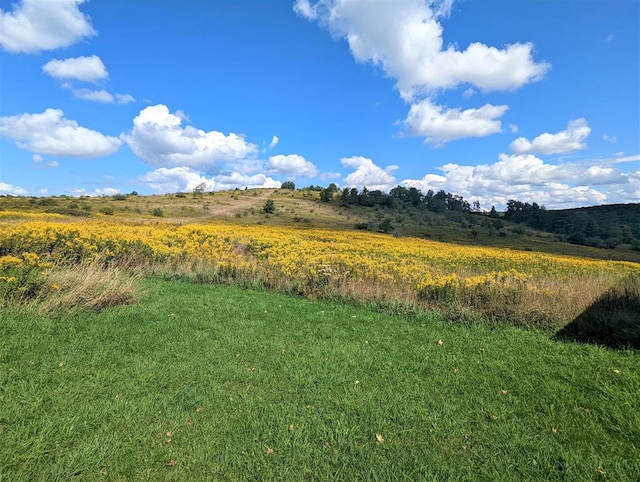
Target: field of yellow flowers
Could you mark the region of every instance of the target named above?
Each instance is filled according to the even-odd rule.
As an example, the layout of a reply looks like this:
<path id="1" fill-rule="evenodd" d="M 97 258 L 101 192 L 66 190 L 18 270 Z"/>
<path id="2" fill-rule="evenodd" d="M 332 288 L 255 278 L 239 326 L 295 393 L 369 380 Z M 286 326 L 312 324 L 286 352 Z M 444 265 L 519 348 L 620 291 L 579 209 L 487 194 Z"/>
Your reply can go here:
<path id="1" fill-rule="evenodd" d="M 213 270 L 227 282 L 235 279 L 257 281 L 264 285 L 308 295 L 339 294 L 351 297 L 386 299 L 398 298 L 437 307 L 461 303 L 490 316 L 513 318 L 532 317 L 554 324 L 567 323 L 616 283 L 630 276 L 640 276 L 640 266 L 634 263 L 597 260 L 499 248 L 463 246 L 413 238 L 400 238 L 381 234 L 308 228 L 249 226 L 228 223 L 177 225 L 153 222 L 122 222 L 91 219 L 76 221 L 59 215 L 22 213 L 5 211 L 0 213 L 0 266 L 10 266 L 27 253 L 49 263 L 68 265 L 89 261 L 147 269 L 156 273 L 172 269 Z M 0 284 L 12 282 L 10 276 L 0 273 Z"/>

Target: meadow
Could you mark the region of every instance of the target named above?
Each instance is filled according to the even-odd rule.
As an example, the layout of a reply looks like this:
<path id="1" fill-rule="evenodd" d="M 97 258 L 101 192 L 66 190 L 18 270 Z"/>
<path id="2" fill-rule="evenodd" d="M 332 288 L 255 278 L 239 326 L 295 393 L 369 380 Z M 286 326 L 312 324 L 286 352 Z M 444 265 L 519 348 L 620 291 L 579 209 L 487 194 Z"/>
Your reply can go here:
<path id="1" fill-rule="evenodd" d="M 101 219 L 78 220 L 56 214 L 3 211 L 0 215 L 0 253 L 0 267 L 19 269 L 21 264 L 32 269 L 34 263 L 24 258 L 24 253 L 61 268 L 69 269 L 83 263 L 165 276 L 171 278 L 266 287 L 280 292 L 357 302 L 399 303 L 439 309 L 457 317 L 481 316 L 485 319 L 531 327 L 561 329 L 609 291 L 627 280 L 640 278 L 640 266 L 635 262 L 609 261 L 494 247 L 467 246 L 409 237 L 394 237 L 385 234 L 311 227 L 247 225 L 228 222 L 189 224 Z M 0 278 L 0 291 L 22 295 L 19 278 L 9 273 Z M 53 276 L 41 287 L 50 293 L 59 284 Z"/>
<path id="2" fill-rule="evenodd" d="M 266 480 L 637 480 L 640 439 L 640 375 L 636 369 L 640 344 L 640 263 L 607 259 L 606 251 L 562 245 L 538 237 L 539 244 L 491 235 L 491 231 L 472 236 L 434 218 L 429 226 L 443 230 L 429 237 L 403 236 L 353 229 L 367 213 L 334 211 L 303 192 L 217 192 L 210 204 L 201 197 L 27 200 L 7 199 L 0 213 L 0 405 L 0 424 L 5 442 L 0 449 L 0 480 Z M 275 199 L 276 213 L 259 212 L 266 199 Z M 433 239 L 458 238 L 457 244 Z"/>

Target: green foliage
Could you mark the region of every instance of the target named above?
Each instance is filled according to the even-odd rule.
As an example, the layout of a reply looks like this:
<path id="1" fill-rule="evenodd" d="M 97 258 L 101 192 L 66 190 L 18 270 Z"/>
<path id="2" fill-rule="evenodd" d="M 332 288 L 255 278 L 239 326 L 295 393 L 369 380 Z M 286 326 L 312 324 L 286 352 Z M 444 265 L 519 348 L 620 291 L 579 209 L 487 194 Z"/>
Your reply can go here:
<path id="1" fill-rule="evenodd" d="M 621 244 L 632 244 L 640 240 L 640 204 L 632 204 L 601 206 L 564 210 L 557 210 L 549 211 L 535 203 L 531 204 L 510 199 L 507 204 L 507 210 L 504 214 L 504 219 L 510 221 L 524 224 L 533 228 L 557 234 L 563 240 L 571 243 L 604 248 L 614 248 Z"/>
<path id="2" fill-rule="evenodd" d="M 280 189 L 287 190 L 295 190 L 295 185 L 293 181 L 286 181 L 282 183 Z"/>
<path id="3" fill-rule="evenodd" d="M 110 197 L 114 200 L 123 201 L 127 199 L 127 195 L 125 194 L 115 194 Z"/>
<path id="4" fill-rule="evenodd" d="M 273 213 L 275 210 L 275 205 L 273 200 L 269 199 L 268 199 L 263 206 L 262 211 L 263 213 L 268 214 Z"/>
<path id="5" fill-rule="evenodd" d="M 378 229 L 382 232 L 387 233 L 393 230 L 393 226 L 391 218 L 385 218 L 380 224 Z"/>
<path id="6" fill-rule="evenodd" d="M 154 216 L 159 217 L 163 217 L 164 215 L 164 214 L 161 208 L 155 208 L 152 213 L 153 215 Z"/>
<path id="7" fill-rule="evenodd" d="M 113 208 L 109 207 L 105 207 L 101 209 L 100 212 L 106 215 L 113 215 L 114 213 L 114 212 Z"/>

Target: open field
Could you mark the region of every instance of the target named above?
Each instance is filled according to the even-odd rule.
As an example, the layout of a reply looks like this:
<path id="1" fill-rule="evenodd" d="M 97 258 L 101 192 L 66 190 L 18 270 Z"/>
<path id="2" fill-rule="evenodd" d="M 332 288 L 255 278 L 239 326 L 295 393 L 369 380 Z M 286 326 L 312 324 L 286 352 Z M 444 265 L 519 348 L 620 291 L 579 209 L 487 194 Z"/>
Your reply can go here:
<path id="1" fill-rule="evenodd" d="M 393 227 L 389 234 L 421 238 L 464 245 L 491 246 L 604 259 L 640 262 L 640 252 L 623 245 L 609 250 L 559 242 L 552 234 L 538 231 L 505 221 L 498 224 L 499 228 L 486 216 L 455 213 L 434 213 L 403 207 L 392 210 L 378 207 L 342 206 L 338 203 L 324 203 L 319 201 L 319 192 L 310 190 L 247 189 L 202 194 L 182 193 L 151 196 L 124 195 L 74 198 L 70 197 L 37 198 L 0 196 L 0 211 L 26 213 L 58 213 L 75 218 L 108 219 L 138 223 L 145 222 L 166 222 L 172 224 L 198 223 L 205 224 L 224 222 L 245 225 L 313 227 L 353 231 L 355 226 L 368 226 L 370 230 L 377 231 L 382 220 L 389 219 Z M 262 209 L 268 198 L 274 202 L 275 210 L 272 214 L 264 214 Z M 7 219 L 6 213 L 0 220 Z"/>
<path id="2" fill-rule="evenodd" d="M 631 279 L 637 285 L 640 278 L 640 264 L 623 261 L 609 261 L 525 250 L 461 245 L 411 237 L 400 237 L 367 231 L 315 227 L 306 223 L 276 225 L 248 224 L 225 220 L 180 224 L 170 223 L 164 218 L 147 219 L 107 216 L 80 218 L 61 214 L 23 211 L 1 211 L 0 216 L 0 255 L 9 256 L 0 265 L 20 271 L 22 253 L 33 253 L 42 262 L 66 267 L 82 262 L 121 266 L 139 273 L 154 274 L 171 278 L 266 287 L 281 292 L 359 302 L 400 302 L 451 312 L 451 317 L 467 319 L 477 315 L 489 320 L 523 326 L 558 330 L 572 321 L 610 291 Z M 19 276 L 6 272 L 0 280 L 0 289 L 20 294 Z"/>
<path id="3" fill-rule="evenodd" d="M 408 318 L 383 315 L 365 309 L 229 287 L 147 280 L 139 304 L 108 309 L 98 314 L 38 316 L 32 307 L 3 309 L 0 330 L 0 374 L 1 480 L 512 480 L 635 481 L 640 470 L 640 380 L 637 351 L 610 350 L 588 345 L 551 341 L 547 335 L 506 326 L 452 325 L 433 313 Z"/>
<path id="4" fill-rule="evenodd" d="M 210 196 L 217 201 L 203 208 L 207 196 L 90 199 L 5 198 L 0 213 L 0 407 L 0 480 L 617 480 L 636 480 L 640 469 L 640 375 L 637 369 L 640 343 L 640 264 L 603 259 L 612 251 L 626 259 L 626 250 L 600 250 L 558 243 L 508 225 L 509 236 L 498 237 L 490 230 L 469 238 L 468 230 L 441 217 L 413 225 L 406 220 L 404 233 L 386 234 L 375 232 L 376 211 L 338 208 L 317 201 L 313 192 L 236 191 Z M 435 229 L 430 236 L 399 236 L 414 229 Z M 271 198 L 277 212 L 264 214 L 259 207 Z M 356 230 L 353 223 L 375 227 Z M 545 249 L 533 250 L 535 238 Z"/>

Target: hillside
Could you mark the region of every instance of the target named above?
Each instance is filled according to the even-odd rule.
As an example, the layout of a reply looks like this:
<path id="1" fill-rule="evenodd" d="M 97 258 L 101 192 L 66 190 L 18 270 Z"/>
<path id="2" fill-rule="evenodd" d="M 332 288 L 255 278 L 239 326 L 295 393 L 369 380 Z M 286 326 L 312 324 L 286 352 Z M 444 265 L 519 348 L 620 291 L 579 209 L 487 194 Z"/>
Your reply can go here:
<path id="1" fill-rule="evenodd" d="M 640 252 L 628 243 L 581 245 L 569 243 L 567 235 L 536 228 L 522 219 L 504 214 L 504 218 L 465 210 L 434 209 L 423 203 L 417 205 L 409 199 L 383 204 L 368 201 L 376 192 L 369 193 L 364 203 L 347 203 L 336 193 L 327 203 L 321 200 L 323 192 L 320 188 L 294 190 L 282 189 L 250 189 L 203 193 L 176 193 L 163 195 L 141 196 L 133 194 L 102 197 L 24 197 L 0 196 L 0 211 L 13 211 L 54 213 L 83 218 L 116 219 L 125 222 L 209 223 L 223 221 L 246 225 L 287 226 L 382 232 L 397 236 L 408 236 L 466 245 L 491 246 L 605 259 L 640 262 Z M 577 224 L 585 216 L 595 220 L 603 233 L 612 233 L 610 237 L 631 231 L 635 238 L 640 228 L 640 204 L 629 204 L 556 211 L 544 211 L 545 215 Z M 267 200 L 273 202 L 273 212 L 267 214 L 264 209 Z M 461 199 L 453 195 L 452 200 L 458 203 Z"/>
<path id="2" fill-rule="evenodd" d="M 607 205 L 564 210 L 547 210 L 535 203 L 531 204 L 514 201 L 509 201 L 507 210 L 504 214 L 504 219 L 526 225 L 530 227 L 554 233 L 559 240 L 566 241 L 576 244 L 605 248 L 613 248 L 623 245 L 628 245 L 637 250 L 640 249 L 640 204 L 625 204 Z"/>

